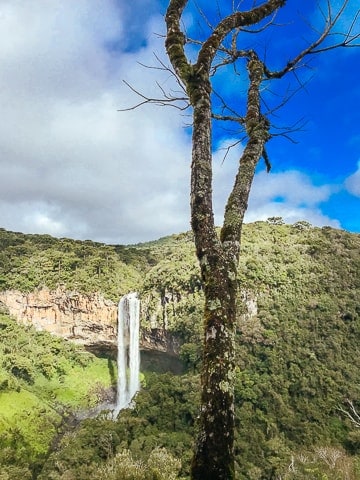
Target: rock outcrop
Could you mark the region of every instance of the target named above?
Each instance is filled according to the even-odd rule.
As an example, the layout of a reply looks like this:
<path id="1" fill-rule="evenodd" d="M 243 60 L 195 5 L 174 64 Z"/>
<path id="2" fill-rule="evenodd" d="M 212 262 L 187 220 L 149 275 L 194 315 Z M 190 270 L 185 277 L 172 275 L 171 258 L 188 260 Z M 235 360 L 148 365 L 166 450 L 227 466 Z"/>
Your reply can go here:
<path id="1" fill-rule="evenodd" d="M 117 306 L 111 301 L 104 298 L 101 294 L 97 293 L 86 295 L 73 291 L 68 291 L 61 287 L 51 291 L 45 287 L 29 293 L 24 293 L 12 290 L 0 292 L 0 302 L 5 305 L 10 314 L 20 323 L 26 325 L 32 325 L 38 330 L 44 330 L 72 341 L 87 345 L 103 343 L 115 343 L 117 327 Z"/>
<path id="2" fill-rule="evenodd" d="M 32 325 L 39 331 L 43 330 L 91 348 L 96 351 L 114 348 L 117 342 L 117 323 L 118 307 L 116 303 L 107 299 L 101 293 L 83 294 L 76 291 L 70 291 L 61 286 L 52 291 L 45 287 L 29 293 L 24 293 L 14 290 L 0 291 L 0 305 L 22 325 Z M 179 344 L 165 328 L 159 325 L 147 326 L 141 327 L 141 349 L 152 350 L 174 354 L 178 353 Z"/>
<path id="3" fill-rule="evenodd" d="M 85 294 L 68 290 L 60 285 L 55 291 L 44 287 L 29 293 L 24 293 L 14 290 L 0 291 L 0 305 L 21 324 L 32 325 L 39 331 L 44 330 L 64 338 L 89 347 L 94 351 L 100 351 L 117 348 L 117 322 L 118 308 L 117 304 L 106 298 L 100 293 Z M 140 345 L 141 350 L 153 350 L 174 355 L 179 353 L 180 343 L 176 335 L 171 333 L 176 323 L 178 333 L 181 328 L 186 331 L 186 322 L 201 321 L 203 299 L 199 292 L 182 295 L 165 292 L 162 296 L 153 291 L 142 295 L 140 321 L 141 326 Z M 246 341 L 256 343 L 264 341 L 262 334 L 263 328 L 257 316 L 257 299 L 249 292 L 243 292 L 243 301 L 246 309 L 240 314 L 238 327 Z M 190 311 L 195 311 L 193 318 Z"/>

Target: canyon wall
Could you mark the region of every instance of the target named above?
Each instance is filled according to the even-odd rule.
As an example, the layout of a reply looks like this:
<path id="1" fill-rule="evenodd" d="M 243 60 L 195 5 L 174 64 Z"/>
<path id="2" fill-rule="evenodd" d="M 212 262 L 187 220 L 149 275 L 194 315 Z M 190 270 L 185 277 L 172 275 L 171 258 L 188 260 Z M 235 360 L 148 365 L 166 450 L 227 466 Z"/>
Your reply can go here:
<path id="1" fill-rule="evenodd" d="M 45 287 L 29 293 L 24 293 L 14 290 L 0 291 L 0 305 L 22 325 L 32 325 L 39 331 L 44 330 L 80 344 L 97 349 L 116 347 L 118 305 L 112 301 L 107 299 L 100 293 L 82 294 L 76 291 L 70 291 L 61 286 L 52 291 Z M 141 349 L 148 350 L 155 350 L 172 354 L 178 354 L 178 343 L 164 327 L 154 321 L 152 325 L 143 325 L 141 329 Z M 163 315 L 158 311 L 159 316 Z"/>
<path id="2" fill-rule="evenodd" d="M 32 325 L 38 330 L 45 330 L 51 333 L 76 342 L 87 345 L 102 343 L 115 343 L 117 328 L 117 306 L 111 301 L 106 299 L 99 293 L 84 295 L 74 291 L 68 291 L 59 286 L 56 290 L 52 291 L 46 288 L 42 288 L 29 293 L 24 293 L 12 290 L 0 292 L 0 301 L 7 309 L 12 316 L 16 318 L 19 323 L 26 325 Z"/>
<path id="3" fill-rule="evenodd" d="M 44 330 L 64 338 L 97 350 L 110 349 L 115 349 L 117 342 L 117 325 L 118 305 L 105 297 L 100 293 L 84 294 L 60 286 L 53 291 L 45 287 L 26 293 L 15 290 L 0 291 L 0 305 L 22 325 L 32 325 L 39 331 Z M 190 328 L 187 323 L 197 322 L 202 331 L 201 325 L 203 298 L 199 291 L 192 294 L 175 294 L 164 291 L 161 296 L 158 292 L 152 291 L 141 294 L 140 329 L 140 349 L 145 350 L 154 350 L 174 355 L 178 355 L 180 346 L 179 337 Z M 257 317 L 257 299 L 248 292 L 243 292 L 242 298 L 245 309 L 239 317 L 239 323 L 238 328 L 246 341 L 255 342 L 262 341 L 262 327 Z"/>

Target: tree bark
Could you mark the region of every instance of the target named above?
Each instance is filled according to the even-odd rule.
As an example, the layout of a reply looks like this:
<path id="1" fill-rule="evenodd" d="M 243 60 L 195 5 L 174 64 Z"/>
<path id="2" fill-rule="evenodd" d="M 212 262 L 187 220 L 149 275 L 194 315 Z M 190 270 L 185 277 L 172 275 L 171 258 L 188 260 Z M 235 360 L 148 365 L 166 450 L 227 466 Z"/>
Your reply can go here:
<path id="1" fill-rule="evenodd" d="M 265 143 L 268 139 L 268 122 L 260 115 L 260 103 L 259 86 L 263 77 L 262 63 L 254 55 L 248 64 L 250 84 L 248 92 L 247 115 L 245 121 L 249 139 L 239 163 L 239 170 L 225 209 L 224 224 L 219 238 L 214 225 L 212 202 L 211 110 L 210 89 L 204 79 L 200 82 L 196 81 L 190 86 L 194 101 L 193 144 L 191 178 L 191 219 L 197 254 L 200 265 L 205 298 L 204 325 L 203 369 L 201 379 L 202 391 L 199 424 L 199 430 L 191 472 L 192 480 L 232 480 L 234 476 L 234 393 L 233 389 L 235 372 L 234 353 L 235 331 L 236 322 L 237 272 L 240 249 L 241 230 L 256 166 L 262 155 Z"/>
<path id="2" fill-rule="evenodd" d="M 234 423 L 233 375 L 234 369 L 234 338 L 236 286 L 236 257 L 230 263 L 215 229 L 212 205 L 211 105 L 210 100 L 210 90 L 207 83 L 202 81 L 199 86 L 191 85 L 191 89 L 195 103 L 194 110 L 192 166 L 191 173 L 191 221 L 194 234 L 197 255 L 200 263 L 205 299 L 204 322 L 204 340 L 201 406 L 199 424 L 199 433 L 192 465 L 192 478 L 198 480 L 202 479 L 217 480 L 234 479 L 234 457 L 233 453 Z M 230 275 L 231 270 L 235 275 Z"/>
<path id="3" fill-rule="evenodd" d="M 272 24 L 271 16 L 280 8 L 285 6 L 287 0 L 267 0 L 247 11 L 235 11 L 219 22 L 204 41 L 199 41 L 199 51 L 196 63 L 190 63 L 184 49 L 187 40 L 180 26 L 180 20 L 188 0 L 170 0 L 166 15 L 167 32 L 166 39 L 166 50 L 176 75 L 186 90 L 193 112 L 192 160 L 191 173 L 191 222 L 195 240 L 196 251 L 200 266 L 205 298 L 203 365 L 201 380 L 202 392 L 198 436 L 191 468 L 191 480 L 233 480 L 235 476 L 233 444 L 234 440 L 234 379 L 235 375 L 234 354 L 236 318 L 236 302 L 238 289 L 237 274 L 242 226 L 256 167 L 262 156 L 269 171 L 270 165 L 265 146 L 270 137 L 270 121 L 261 112 L 260 88 L 264 79 L 281 78 L 296 67 L 304 57 L 333 47 L 317 48 L 331 32 L 346 6 L 345 0 L 337 15 L 333 15 L 329 1 L 324 30 L 317 39 L 285 65 L 284 69 L 274 72 L 270 71 L 254 50 L 237 50 L 237 33 L 247 27 L 259 24 L 259 31 Z M 240 58 L 246 58 L 249 83 L 245 117 L 231 117 L 233 121 L 238 121 L 246 130 L 247 142 L 240 160 L 234 184 L 225 208 L 224 221 L 219 236 L 215 228 L 212 201 L 212 142 L 211 69 L 218 51 L 229 55 L 219 66 L 234 63 Z M 336 46 L 348 46 L 359 37 L 350 28 L 344 41 Z M 223 42 L 233 33 L 232 46 L 225 48 Z M 229 120 L 226 116 L 215 115 L 217 119 Z M 270 17 L 269 23 L 264 26 L 261 21 Z"/>
<path id="4" fill-rule="evenodd" d="M 226 206 L 223 226 L 219 237 L 215 229 L 212 202 L 212 147 L 211 143 L 212 121 L 210 69 L 212 61 L 223 38 L 232 30 L 242 25 L 250 25 L 259 21 L 285 2 L 281 0 L 270 0 L 265 4 L 251 11 L 231 15 L 221 22 L 201 48 L 197 63 L 193 65 L 187 60 L 184 50 L 185 38 L 180 28 L 180 19 L 187 0 L 171 0 L 166 16 L 167 28 L 166 49 L 176 73 L 185 85 L 193 111 L 192 159 L 191 174 L 191 220 L 197 255 L 200 265 L 205 299 L 204 324 L 203 368 L 201 378 L 202 391 L 198 434 L 191 469 L 191 479 L 196 480 L 233 480 L 235 476 L 234 465 L 234 349 L 236 317 L 237 272 L 240 249 L 241 230 L 256 166 L 263 153 L 264 145 L 268 139 L 268 122 L 260 113 L 260 102 L 259 89 L 264 73 L 263 66 L 253 52 L 248 52 L 248 72 L 250 81 L 245 124 L 249 139 L 239 163 L 238 173 Z"/>

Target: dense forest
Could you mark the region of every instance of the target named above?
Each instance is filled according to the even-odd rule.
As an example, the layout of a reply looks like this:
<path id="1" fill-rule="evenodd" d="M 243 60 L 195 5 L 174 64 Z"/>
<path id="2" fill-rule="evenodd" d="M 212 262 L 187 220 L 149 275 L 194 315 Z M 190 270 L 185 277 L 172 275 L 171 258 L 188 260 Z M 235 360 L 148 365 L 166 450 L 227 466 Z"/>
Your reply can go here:
<path id="1" fill-rule="evenodd" d="M 26 235 L 0 229 L 0 289 L 27 292 L 45 286 L 54 290 L 58 285 L 85 293 L 97 292 L 114 301 L 134 288 L 146 302 L 141 320 L 143 329 L 151 327 L 150 317 L 157 299 L 162 298 L 166 330 L 180 341 L 179 355 L 185 366 L 183 374 L 164 373 L 143 369 L 142 386 L 133 408 L 122 412 L 116 421 L 110 420 L 105 412 L 82 421 L 80 414 L 113 395 L 116 363 L 110 355 L 98 357 L 82 348 L 46 333 L 18 325 L 2 305 L 0 324 L 0 479 L 78 480 L 99 479 L 187 479 L 198 412 L 199 367 L 201 362 L 201 331 L 202 291 L 191 233 L 185 233 L 138 245 L 122 246 L 53 238 L 47 235 Z M 240 293 L 248 307 L 246 311 L 239 305 L 237 333 L 236 412 L 236 466 L 238 480 L 360 479 L 360 432 L 345 412 L 350 412 L 349 400 L 360 412 L 360 386 L 358 376 L 360 364 L 360 236 L 328 227 L 318 228 L 304 222 L 286 226 L 279 217 L 244 226 L 239 274 Z"/>

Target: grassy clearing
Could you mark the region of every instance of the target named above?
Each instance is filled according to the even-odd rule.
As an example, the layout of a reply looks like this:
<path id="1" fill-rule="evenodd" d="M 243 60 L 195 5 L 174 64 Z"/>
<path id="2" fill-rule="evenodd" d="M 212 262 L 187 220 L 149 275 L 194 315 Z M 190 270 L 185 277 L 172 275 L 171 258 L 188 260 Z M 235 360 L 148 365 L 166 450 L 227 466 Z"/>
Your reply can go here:
<path id="1" fill-rule="evenodd" d="M 0 472 L 7 472 L 15 465 L 24 467 L 26 472 L 38 471 L 61 427 L 62 423 L 70 411 L 83 410 L 94 406 L 103 399 L 104 390 L 112 386 L 113 365 L 106 359 L 97 357 L 70 343 L 44 332 L 36 332 L 33 328 L 17 325 L 15 321 L 6 315 L 0 315 L 0 395 Z M 8 478 L 21 478 L 17 471 Z"/>
<path id="2" fill-rule="evenodd" d="M 38 393 L 42 392 L 42 395 L 49 399 L 49 401 L 57 402 L 70 408 L 91 408 L 98 402 L 101 394 L 101 390 L 111 387 L 112 381 L 108 366 L 108 360 L 95 357 L 84 367 L 80 365 L 74 365 L 67 369 L 66 374 L 59 376 L 55 376 L 50 379 L 40 376 L 35 380 L 34 388 Z"/>
<path id="3" fill-rule="evenodd" d="M 41 375 L 37 377 L 31 391 L 23 388 L 18 391 L 9 391 L 0 393 L 0 435 L 3 439 L 7 438 L 10 443 L 16 443 L 16 438 L 21 439 L 23 446 L 31 451 L 31 457 L 46 453 L 51 442 L 56 434 L 57 428 L 61 423 L 62 417 L 57 410 L 65 407 L 74 409 L 92 407 L 97 403 L 101 389 L 111 386 L 111 381 L 106 360 L 96 358 L 86 367 L 74 366 L 62 377 L 55 377 L 50 380 Z"/>
<path id="4" fill-rule="evenodd" d="M 6 447 L 13 446 L 17 450 L 21 449 L 27 451 L 26 456 L 33 458 L 46 453 L 50 443 L 56 433 L 57 428 L 61 422 L 61 416 L 53 409 L 39 398 L 33 393 L 23 389 L 20 392 L 12 391 L 0 394 L 0 402 L 1 406 L 0 415 L 0 436 Z"/>

